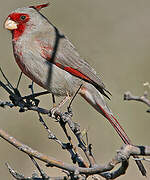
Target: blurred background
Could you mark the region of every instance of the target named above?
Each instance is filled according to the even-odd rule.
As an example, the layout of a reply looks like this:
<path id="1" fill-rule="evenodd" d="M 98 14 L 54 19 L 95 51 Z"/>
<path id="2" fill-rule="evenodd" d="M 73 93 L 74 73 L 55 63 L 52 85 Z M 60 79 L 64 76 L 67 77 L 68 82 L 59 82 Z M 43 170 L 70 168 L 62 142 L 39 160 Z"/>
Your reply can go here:
<path id="1" fill-rule="evenodd" d="M 150 115 L 146 112 L 147 108 L 143 103 L 123 101 L 123 93 L 129 90 L 136 95 L 142 95 L 146 89 L 143 85 L 144 82 L 149 81 L 150 71 L 149 72 L 150 62 L 150 1 L 132 0 L 124 0 L 126 1 L 114 0 L 109 1 L 105 0 L 51 0 L 49 7 L 42 10 L 42 13 L 47 16 L 49 20 L 65 33 L 75 46 L 83 58 L 87 60 L 95 69 L 102 79 L 106 86 L 112 94 L 112 100 L 107 102 L 119 120 L 134 144 L 143 145 L 150 145 L 149 140 Z M 0 109 L 0 120 L 1 128 L 5 130 L 10 134 L 22 142 L 41 152 L 59 159 L 70 163 L 70 155 L 61 149 L 57 143 L 48 140 L 46 132 L 39 122 L 37 114 L 34 112 L 19 113 L 17 108 Z M 115 154 L 116 152 L 123 144 L 119 137 L 105 119 L 94 110 L 91 106 L 78 96 L 73 103 L 74 121 L 80 123 L 82 129 L 87 129 L 89 136 L 89 143 L 92 143 L 95 156 L 97 162 L 102 163 L 108 162 Z M 9 0 L 1 1 L 0 12 L 0 45 L 1 67 L 12 84 L 16 86 L 20 71 L 16 64 L 12 53 L 11 34 L 3 28 L 3 22 L 11 11 L 19 7 L 38 4 L 47 2 L 48 1 Z M 14 148 L 1 138 L 0 145 L 0 173 L 1 179 L 12 179 L 4 163 L 8 161 L 13 168 L 29 177 L 35 169 L 28 156 Z M 144 179 L 139 172 L 135 163 L 131 158 L 129 167 L 125 176 L 119 178 L 123 180 L 127 179 L 138 180 Z M 57 123 L 46 117 L 43 117 L 52 131 L 62 140 L 66 140 L 61 129 L 59 128 Z M 19 87 L 22 94 L 26 95 L 30 93 L 28 86 L 32 82 L 24 76 Z M 40 107 L 51 108 L 51 95 L 41 97 Z M 45 168 L 44 164 L 40 163 L 41 167 L 50 175 L 56 176 L 61 172 L 55 168 Z M 0 100 L 9 100 L 7 93 L 1 87 L 0 92 Z M 148 178 L 150 173 L 150 163 L 143 162 L 148 172 Z M 39 91 L 43 90 L 35 85 L 35 90 Z M 0 76 L 1 80 L 4 79 Z"/>

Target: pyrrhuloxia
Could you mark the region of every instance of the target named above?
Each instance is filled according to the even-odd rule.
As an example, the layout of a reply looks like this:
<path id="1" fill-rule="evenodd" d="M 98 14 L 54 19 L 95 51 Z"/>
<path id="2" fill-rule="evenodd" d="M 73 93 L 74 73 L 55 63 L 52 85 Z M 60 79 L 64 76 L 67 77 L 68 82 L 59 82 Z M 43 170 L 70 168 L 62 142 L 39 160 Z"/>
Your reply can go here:
<path id="1" fill-rule="evenodd" d="M 105 87 L 100 78 L 96 74 L 96 73 L 92 67 L 80 57 L 73 45 L 70 42 L 54 25 L 50 23 L 48 19 L 39 12 L 41 8 L 45 7 L 49 4 L 42 4 L 44 5 L 33 6 L 22 8 L 17 9 L 10 14 L 5 22 L 5 28 L 12 31 L 12 40 L 14 55 L 17 63 L 23 73 L 40 86 L 57 96 L 73 96 L 77 90 L 81 86 L 79 94 L 88 102 L 100 113 L 108 119 L 111 124 L 117 132 L 125 144 L 131 144 L 131 142 L 127 135 L 114 116 L 112 112 L 105 102 L 103 95 L 109 98 L 107 94 L 108 92 Z M 147 175 L 143 165 L 138 159 L 136 162 L 143 175 Z"/>

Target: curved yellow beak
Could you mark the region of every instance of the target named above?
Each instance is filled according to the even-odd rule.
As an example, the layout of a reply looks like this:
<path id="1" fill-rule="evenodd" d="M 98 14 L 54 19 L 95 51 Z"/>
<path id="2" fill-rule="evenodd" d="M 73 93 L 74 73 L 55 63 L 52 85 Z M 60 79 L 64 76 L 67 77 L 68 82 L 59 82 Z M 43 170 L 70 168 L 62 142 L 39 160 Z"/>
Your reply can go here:
<path id="1" fill-rule="evenodd" d="M 12 20 L 8 17 L 5 22 L 4 25 L 5 29 L 12 30 L 17 29 L 17 23 L 16 22 Z"/>

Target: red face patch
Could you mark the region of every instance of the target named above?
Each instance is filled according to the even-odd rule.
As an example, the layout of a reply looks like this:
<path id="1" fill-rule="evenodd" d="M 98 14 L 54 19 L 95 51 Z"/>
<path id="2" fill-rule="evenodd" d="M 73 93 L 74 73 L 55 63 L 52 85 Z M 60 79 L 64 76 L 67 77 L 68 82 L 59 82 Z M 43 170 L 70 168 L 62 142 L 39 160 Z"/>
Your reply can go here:
<path id="1" fill-rule="evenodd" d="M 13 13 L 8 16 L 11 20 L 12 20 L 18 23 L 18 25 L 21 24 L 23 24 L 29 21 L 29 19 L 30 19 L 28 14 L 20 13 Z"/>
<path id="2" fill-rule="evenodd" d="M 16 22 L 17 24 L 17 30 L 16 28 L 13 32 L 13 39 L 15 40 L 19 40 L 17 39 L 21 36 L 25 29 L 26 25 L 26 24 L 29 20 L 30 18 L 28 14 L 20 13 L 13 13 L 8 16 L 11 20 Z"/>

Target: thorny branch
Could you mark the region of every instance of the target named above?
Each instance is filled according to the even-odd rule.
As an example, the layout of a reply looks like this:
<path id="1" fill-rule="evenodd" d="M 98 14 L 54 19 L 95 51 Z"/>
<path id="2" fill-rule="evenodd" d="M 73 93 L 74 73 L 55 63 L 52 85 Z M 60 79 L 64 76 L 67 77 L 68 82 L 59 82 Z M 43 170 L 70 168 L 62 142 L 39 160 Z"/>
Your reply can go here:
<path id="1" fill-rule="evenodd" d="M 137 147 L 138 146 L 126 145 L 125 145 L 118 151 L 116 156 L 107 164 L 102 166 L 103 165 L 98 165 L 94 167 L 90 168 L 85 168 L 79 167 L 65 163 L 59 160 L 54 159 L 54 158 L 43 154 L 20 142 L 1 129 L 0 130 L 0 137 L 4 139 L 18 149 L 23 152 L 46 163 L 49 166 L 53 167 L 57 167 L 70 172 L 78 172 L 79 174 L 83 174 L 88 175 L 97 174 L 111 170 L 119 163 L 122 162 L 122 167 L 124 167 L 125 161 L 127 164 L 129 156 L 132 155 L 143 155 L 143 151 L 140 150 L 144 148 L 144 155 L 150 155 L 150 147 L 144 146 L 146 147 L 141 146 Z M 110 173 L 101 174 L 104 176 Z"/>
<path id="2" fill-rule="evenodd" d="M 48 166 L 60 168 L 69 172 L 78 172 L 79 174 L 83 174 L 88 175 L 97 174 L 101 173 L 102 176 L 108 179 L 113 179 L 121 175 L 122 174 L 124 174 L 128 166 L 128 160 L 130 156 L 135 155 L 142 155 L 149 156 L 150 154 L 150 147 L 148 146 L 142 146 L 124 145 L 118 152 L 117 150 L 117 155 L 108 163 L 107 164 L 102 166 L 100 165 L 98 165 L 92 168 L 84 168 L 71 165 L 63 162 L 59 160 L 57 160 L 52 157 L 42 154 L 35 150 L 20 142 L 1 129 L 0 130 L 0 137 L 4 139 L 18 149 L 23 152 L 48 164 Z M 108 171 L 114 168 L 118 163 L 122 163 L 122 165 L 118 170 L 111 173 L 105 171 Z M 107 173 L 102 173 L 102 172 L 106 172 Z M 10 167 L 9 170 L 11 169 Z"/>
<path id="3" fill-rule="evenodd" d="M 41 178 L 35 173 L 30 177 L 24 177 L 24 175 L 20 174 L 11 168 L 10 165 L 6 164 L 11 174 L 15 179 L 22 180 L 50 180 L 48 179 L 59 180 L 84 179 L 88 179 L 88 176 L 97 174 L 107 179 L 114 179 L 124 174 L 128 168 L 129 162 L 128 161 L 131 155 L 150 155 L 150 147 L 146 146 L 139 146 L 125 145 L 118 151 L 116 156 L 109 162 L 105 165 L 98 165 L 95 161 L 92 151 L 92 145 L 85 142 L 82 136 L 82 132 L 80 129 L 80 125 L 72 121 L 72 115 L 73 117 L 72 110 L 69 104 L 68 111 L 64 113 L 59 110 L 55 111 L 54 115 L 53 117 L 51 111 L 43 108 L 39 107 L 39 103 L 40 101 L 36 98 L 42 95 L 50 93 L 47 91 L 39 93 L 33 93 L 27 96 L 21 96 L 21 95 L 18 89 L 6 86 L 1 80 L 0 85 L 2 87 L 9 93 L 11 102 L 0 102 L 0 106 L 3 107 L 7 106 L 11 108 L 16 107 L 20 108 L 19 112 L 32 111 L 30 110 L 37 112 L 39 116 L 39 120 L 47 131 L 49 139 L 53 140 L 60 144 L 62 148 L 67 150 L 70 154 L 73 163 L 78 165 L 68 164 L 54 158 L 41 153 L 22 143 L 17 140 L 1 129 L 0 130 L 0 137 L 4 139 L 15 147 L 29 156 L 36 167 L 40 173 Z M 68 139 L 68 143 L 61 142 L 56 136 L 48 127 L 44 121 L 42 114 L 54 118 L 59 124 L 62 128 L 65 134 Z M 34 159 L 34 158 L 38 159 L 46 163 L 46 167 L 56 167 L 67 172 L 67 175 L 60 177 L 50 177 L 44 173 Z M 68 134 L 66 124 L 69 127 L 77 139 L 79 145 L 75 146 L 70 135 Z M 82 156 L 78 153 L 78 147 L 85 153 L 88 162 L 86 162 Z M 121 163 L 120 167 L 116 170 L 112 172 L 108 172 L 111 170 L 119 163 Z"/>

